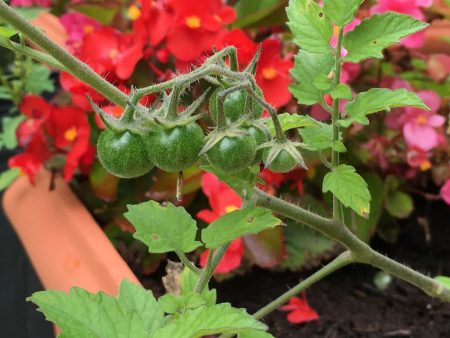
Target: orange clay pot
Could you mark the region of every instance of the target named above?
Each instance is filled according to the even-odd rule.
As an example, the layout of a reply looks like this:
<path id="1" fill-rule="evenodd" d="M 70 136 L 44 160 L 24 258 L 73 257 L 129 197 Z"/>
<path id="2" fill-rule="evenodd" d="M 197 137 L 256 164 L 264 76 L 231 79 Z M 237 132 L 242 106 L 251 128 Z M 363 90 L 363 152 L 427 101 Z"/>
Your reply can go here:
<path id="1" fill-rule="evenodd" d="M 56 179 L 54 191 L 49 191 L 50 176 L 47 172 L 43 172 L 36 178 L 36 185 L 32 186 L 26 177 L 22 177 L 12 184 L 5 193 L 3 199 L 4 210 L 20 239 L 41 281 L 46 289 L 54 289 L 68 292 L 72 286 L 78 286 L 93 292 L 103 291 L 110 295 L 116 295 L 121 281 L 127 279 L 138 284 L 138 280 L 110 242 L 100 227 L 64 181 L 60 177 Z"/>

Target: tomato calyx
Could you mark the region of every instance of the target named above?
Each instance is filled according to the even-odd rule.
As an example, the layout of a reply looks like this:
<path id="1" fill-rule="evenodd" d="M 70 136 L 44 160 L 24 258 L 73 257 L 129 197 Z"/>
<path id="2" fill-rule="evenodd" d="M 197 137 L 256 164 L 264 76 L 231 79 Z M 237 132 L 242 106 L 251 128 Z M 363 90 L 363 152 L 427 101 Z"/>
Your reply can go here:
<path id="1" fill-rule="evenodd" d="M 299 166 L 307 170 L 306 162 L 305 164 L 303 157 L 298 149 L 304 146 L 302 143 L 294 142 L 289 140 L 283 141 L 273 140 L 257 147 L 257 150 L 263 149 L 263 160 L 265 168 L 267 168 L 275 172 L 280 172 L 284 173 L 289 172 Z"/>

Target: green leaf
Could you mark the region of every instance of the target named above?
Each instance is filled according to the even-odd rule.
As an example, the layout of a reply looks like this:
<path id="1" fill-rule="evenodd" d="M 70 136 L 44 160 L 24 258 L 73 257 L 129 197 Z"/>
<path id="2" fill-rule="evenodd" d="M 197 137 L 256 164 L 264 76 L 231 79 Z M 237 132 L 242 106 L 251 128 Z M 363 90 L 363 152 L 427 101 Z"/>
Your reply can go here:
<path id="1" fill-rule="evenodd" d="M 427 28 L 428 24 L 410 16 L 393 12 L 388 12 L 381 14 L 377 14 L 365 20 L 352 31 L 345 35 L 343 41 L 343 46 L 349 51 L 344 60 L 349 62 L 358 63 L 363 60 L 372 57 L 379 58 L 383 58 L 382 50 L 393 44 L 397 43 L 403 38 L 409 35 Z"/>
<path id="2" fill-rule="evenodd" d="M 331 95 L 334 100 L 339 99 L 343 99 L 350 100 L 353 98 L 353 94 L 351 89 L 348 85 L 344 84 L 338 84 L 335 89 L 331 91 Z"/>
<path id="3" fill-rule="evenodd" d="M 337 26 L 342 27 L 350 23 L 354 19 L 356 12 L 361 4 L 365 0 L 324 0 L 324 8 L 326 13 L 329 17 Z"/>
<path id="4" fill-rule="evenodd" d="M 0 86 L 0 99 L 3 100 L 11 100 L 11 95 L 9 89 L 3 86 Z"/>
<path id="5" fill-rule="evenodd" d="M 79 12 L 88 16 L 96 20 L 105 25 L 110 25 L 115 17 L 119 11 L 119 7 L 113 4 L 109 5 L 103 4 L 80 4 L 72 7 L 75 11 Z"/>
<path id="6" fill-rule="evenodd" d="M 267 332 L 263 331 L 251 330 L 252 331 L 243 332 L 238 335 L 238 338 L 273 338 L 274 336 Z"/>
<path id="7" fill-rule="evenodd" d="M 400 182 L 398 178 L 392 175 L 390 175 L 386 178 L 384 192 L 385 190 L 384 198 L 385 202 L 384 205 L 389 214 L 397 218 L 407 218 L 413 212 L 414 206 L 413 200 L 410 196 L 403 192 L 399 190 Z"/>
<path id="8" fill-rule="evenodd" d="M 190 293 L 182 295 L 176 295 L 168 293 L 162 296 L 158 299 L 158 304 L 165 312 L 169 314 L 180 313 L 184 313 L 186 310 L 195 309 L 202 306 L 213 306 L 216 301 L 216 290 L 205 290 L 208 292 L 202 294 L 194 293 Z"/>
<path id="9" fill-rule="evenodd" d="M 290 92 L 298 99 L 299 104 L 310 105 L 321 102 L 323 94 L 323 92 L 314 85 L 314 81 L 320 76 L 328 76 L 334 67 L 334 59 L 332 53 L 321 54 L 311 53 L 302 49 L 295 57 L 295 64 L 293 69 L 291 69 L 291 74 L 298 83 L 289 85 Z"/>
<path id="10" fill-rule="evenodd" d="M 0 173 L 0 191 L 4 190 L 6 188 L 19 177 L 20 173 L 20 169 L 18 168 L 12 168 Z"/>
<path id="11" fill-rule="evenodd" d="M 62 329 L 62 335 L 66 338 L 99 338 L 103 337 L 116 338 L 128 337 L 139 338 L 147 338 L 164 324 L 164 314 L 153 296 L 152 292 L 127 281 L 122 281 L 117 299 L 102 292 L 94 294 L 77 287 L 72 288 L 69 294 L 59 291 L 43 291 L 37 292 L 27 299 L 37 305 L 45 315 L 46 319 L 53 322 Z"/>
<path id="12" fill-rule="evenodd" d="M 153 338 L 198 338 L 203 336 L 221 333 L 235 333 L 246 332 L 250 330 L 257 330 L 264 331 L 268 328 L 264 324 L 256 320 L 243 309 L 237 309 L 226 303 L 216 305 L 207 307 L 202 307 L 192 310 L 187 311 L 179 316 L 175 317 L 163 327 L 156 332 Z"/>
<path id="13" fill-rule="evenodd" d="M 4 146 L 8 149 L 13 149 L 17 147 L 17 143 L 16 130 L 19 125 L 25 118 L 25 116 L 21 115 L 17 115 L 19 116 L 11 117 L 4 117 L 2 120 L 3 128 L 3 132 L 0 136 L 1 139 Z"/>
<path id="14" fill-rule="evenodd" d="M 303 49 L 315 53 L 329 53 L 332 49 L 330 44 L 330 40 L 333 34 L 333 29 L 327 16 L 323 9 L 315 2 L 311 0 L 290 0 L 289 5 L 286 10 L 288 18 L 288 25 L 294 37 L 294 43 Z"/>
<path id="15" fill-rule="evenodd" d="M 53 92 L 55 89 L 54 85 L 53 80 L 50 79 L 51 72 L 46 66 L 38 64 L 33 64 L 31 71 L 25 80 L 26 92 L 34 94 L 39 95 L 45 92 Z"/>
<path id="16" fill-rule="evenodd" d="M 370 205 L 371 197 L 366 183 L 362 177 L 356 173 L 355 167 L 343 164 L 337 167 L 334 171 L 328 173 L 324 178 L 322 190 L 324 193 L 329 191 L 333 193 L 345 207 L 348 207 L 352 209 L 359 215 L 365 218 L 368 218 L 370 211 Z"/>
<path id="17" fill-rule="evenodd" d="M 293 114 L 287 113 L 277 115 L 279 120 L 283 131 L 287 131 L 293 129 L 309 126 L 316 126 L 317 123 L 309 117 L 304 115 Z M 264 122 L 269 130 L 272 136 L 275 136 L 276 134 L 272 119 L 267 117 Z"/>
<path id="18" fill-rule="evenodd" d="M 430 110 L 422 100 L 416 93 L 407 91 L 406 89 L 393 90 L 381 88 L 373 88 L 368 91 L 359 93 L 356 97 L 355 100 L 347 104 L 345 109 L 349 116 L 348 118 L 339 121 L 339 124 L 343 127 L 348 127 L 353 123 L 357 123 L 368 126 L 369 122 L 367 115 L 377 112 L 394 108 L 409 106 L 411 106 L 426 110 Z"/>
<path id="19" fill-rule="evenodd" d="M 450 277 L 444 276 L 436 276 L 434 279 L 438 282 L 444 285 L 445 287 L 450 288 Z"/>
<path id="20" fill-rule="evenodd" d="M 18 33 L 16 29 L 8 27 L 0 26 L 0 36 L 3 37 L 8 38 L 8 39 Z"/>
<path id="21" fill-rule="evenodd" d="M 252 234 L 256 234 L 265 229 L 272 228 L 282 223 L 281 221 L 273 216 L 271 211 L 263 208 L 249 207 L 248 208 L 237 210 L 223 215 L 212 223 L 202 231 L 202 240 L 207 248 L 216 248 L 233 240 L 239 237 Z"/>
<path id="22" fill-rule="evenodd" d="M 298 130 L 302 138 L 303 142 L 306 146 L 306 149 L 314 151 L 320 151 L 332 148 L 336 151 L 341 152 L 345 152 L 346 150 L 345 145 L 340 141 L 343 138 L 339 135 L 340 140 L 337 141 L 333 143 L 333 129 L 331 124 L 327 124 L 319 121 L 314 120 L 313 118 L 309 117 L 313 121 L 317 124 L 314 126 L 309 126 Z"/>
<path id="23" fill-rule="evenodd" d="M 237 14 L 237 20 L 233 23 L 233 27 L 241 27 L 241 28 L 250 26 L 265 18 L 274 12 L 279 8 L 284 6 L 284 4 L 278 0 L 261 0 L 257 1 L 251 0 L 241 0 L 236 3 L 235 9 Z"/>
<path id="24" fill-rule="evenodd" d="M 149 201 L 136 205 L 127 205 L 129 211 L 123 215 L 133 224 L 136 229 L 134 237 L 148 246 L 151 253 L 161 253 L 173 251 L 177 251 L 185 253 L 190 252 L 201 246 L 201 243 L 195 240 L 197 231 L 196 223 L 187 211 L 182 207 L 176 207 L 170 203 L 164 206 L 154 201 Z"/>

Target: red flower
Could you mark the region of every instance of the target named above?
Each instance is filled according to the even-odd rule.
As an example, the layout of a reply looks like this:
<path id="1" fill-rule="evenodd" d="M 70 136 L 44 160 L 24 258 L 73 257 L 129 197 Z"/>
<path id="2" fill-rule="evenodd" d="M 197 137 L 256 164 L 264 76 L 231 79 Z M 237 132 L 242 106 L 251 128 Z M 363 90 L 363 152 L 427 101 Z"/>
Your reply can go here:
<path id="1" fill-rule="evenodd" d="M 278 39 L 270 38 L 263 41 L 261 55 L 259 60 L 255 77 L 257 83 L 263 91 L 266 101 L 278 108 L 288 103 L 292 96 L 288 88 L 291 82 L 289 75 L 289 70 L 294 66 L 290 56 L 283 58 L 281 56 L 282 42 Z M 257 44 L 252 41 L 242 30 L 235 29 L 224 36 L 223 40 L 225 45 L 233 45 L 237 48 L 239 61 L 241 69 L 245 67 L 251 60 L 257 48 Z"/>
<path id="2" fill-rule="evenodd" d="M 133 35 L 127 35 L 119 32 L 110 27 L 106 27 L 95 31 L 85 36 L 80 53 L 80 58 L 86 62 L 98 73 L 104 75 L 111 73 L 115 75 L 122 80 L 128 79 L 131 75 L 137 62 L 143 57 L 143 44 L 135 41 Z"/>
<path id="3" fill-rule="evenodd" d="M 319 316 L 315 310 L 310 307 L 306 300 L 306 296 L 303 296 L 303 299 L 298 297 L 293 297 L 290 299 L 288 304 L 281 307 L 280 308 L 281 311 L 291 311 L 287 316 L 287 318 L 290 323 L 297 324 L 318 320 Z"/>
<path id="4" fill-rule="evenodd" d="M 212 222 L 224 214 L 239 209 L 242 203 L 241 198 L 230 188 L 224 183 L 219 181 L 217 177 L 209 173 L 205 173 L 202 178 L 202 190 L 208 198 L 212 210 L 201 210 L 197 215 L 198 218 L 208 223 Z M 244 248 L 241 237 L 231 242 L 230 246 L 224 255 L 222 260 L 218 265 L 215 271 L 217 273 L 226 273 L 236 268 L 240 265 L 244 252 Z M 200 257 L 200 264 L 205 267 L 209 251 L 210 250 L 205 250 Z"/>
<path id="5" fill-rule="evenodd" d="M 168 35 L 166 40 L 168 49 L 178 60 L 185 61 L 193 61 L 200 57 L 203 53 L 211 51 L 213 47 L 220 49 L 222 48 L 222 38 L 225 33 L 224 25 L 235 21 L 235 13 L 233 8 L 228 6 L 223 5 L 221 0 L 188 1 L 184 0 L 169 0 L 169 6 L 173 9 L 175 23 Z"/>

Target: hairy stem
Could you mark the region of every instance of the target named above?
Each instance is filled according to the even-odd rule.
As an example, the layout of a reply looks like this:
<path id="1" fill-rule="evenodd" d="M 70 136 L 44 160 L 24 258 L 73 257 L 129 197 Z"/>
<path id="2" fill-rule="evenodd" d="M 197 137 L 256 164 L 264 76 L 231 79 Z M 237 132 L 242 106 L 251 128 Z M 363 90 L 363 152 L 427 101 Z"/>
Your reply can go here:
<path id="1" fill-rule="evenodd" d="M 257 205 L 268 208 L 279 214 L 292 219 L 308 226 L 328 237 L 337 241 L 349 250 L 354 258 L 355 262 L 365 263 L 376 267 L 410 283 L 421 289 L 429 295 L 450 302 L 450 288 L 448 288 L 429 277 L 391 259 L 377 252 L 350 232 L 346 226 L 338 221 L 322 217 L 302 208 L 272 196 L 256 188 L 254 194 L 256 199 Z"/>
<path id="2" fill-rule="evenodd" d="M 202 273 L 202 269 L 197 268 L 186 256 L 183 252 L 179 252 L 177 251 L 176 253 L 180 260 L 184 265 L 185 267 L 189 269 L 196 274 L 199 275 Z"/>
<path id="3" fill-rule="evenodd" d="M 335 53 L 335 69 L 333 89 L 339 85 L 341 76 L 342 66 L 342 59 L 341 57 L 342 49 L 343 27 L 340 27 L 338 35 L 337 46 Z M 335 99 L 333 102 L 332 113 L 332 125 L 333 129 L 332 144 L 333 146 L 339 139 L 339 128 L 338 124 L 339 116 L 339 99 Z M 339 200 L 333 194 L 333 219 L 341 221 L 342 219 L 341 205 Z M 339 153 L 332 146 L 332 156 L 331 163 L 333 170 L 339 165 Z"/>
<path id="4" fill-rule="evenodd" d="M 214 252 L 213 250 L 209 250 L 207 262 L 194 289 L 194 293 L 199 293 L 200 295 L 203 291 L 208 285 L 210 279 L 213 273 L 215 268 L 213 265 L 213 260 Z"/>
<path id="5" fill-rule="evenodd" d="M 116 104 L 120 106 L 125 107 L 128 99 L 127 95 L 93 71 L 90 67 L 73 56 L 67 51 L 48 38 L 39 28 L 35 27 L 29 23 L 19 14 L 3 1 L 0 1 L 0 19 L 4 20 L 21 32 L 45 51 L 67 69 L 76 77 L 90 86 Z"/>

